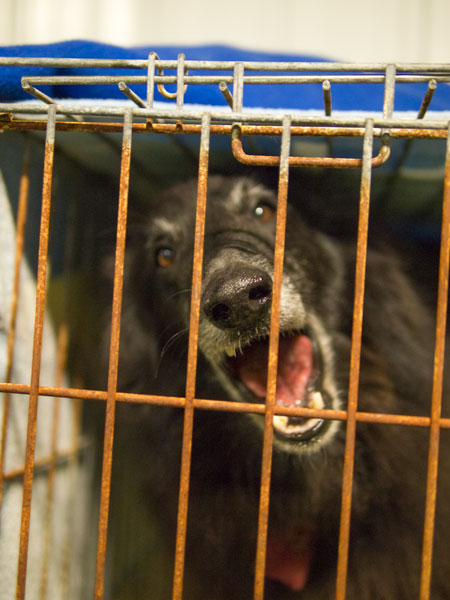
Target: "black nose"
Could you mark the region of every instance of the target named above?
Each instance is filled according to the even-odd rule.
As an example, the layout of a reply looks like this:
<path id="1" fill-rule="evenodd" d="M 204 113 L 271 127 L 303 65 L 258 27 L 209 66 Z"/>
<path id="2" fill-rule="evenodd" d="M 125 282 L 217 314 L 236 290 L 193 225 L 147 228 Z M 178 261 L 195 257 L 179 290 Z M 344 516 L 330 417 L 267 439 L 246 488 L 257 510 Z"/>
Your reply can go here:
<path id="1" fill-rule="evenodd" d="M 203 292 L 202 303 L 204 313 L 213 324 L 222 329 L 239 328 L 248 328 L 253 326 L 269 312 L 272 289 L 272 281 L 270 276 L 259 268 L 243 265 L 221 271 L 213 276 L 206 286 Z"/>

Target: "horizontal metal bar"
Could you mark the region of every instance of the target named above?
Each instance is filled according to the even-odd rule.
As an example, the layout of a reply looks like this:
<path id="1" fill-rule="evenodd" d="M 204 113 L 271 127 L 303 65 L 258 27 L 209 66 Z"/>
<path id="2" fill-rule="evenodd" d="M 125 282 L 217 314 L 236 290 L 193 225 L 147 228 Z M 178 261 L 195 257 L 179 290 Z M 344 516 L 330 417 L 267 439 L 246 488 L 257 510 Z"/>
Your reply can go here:
<path id="1" fill-rule="evenodd" d="M 320 75 L 244 75 L 243 84 L 271 85 L 286 84 L 321 84 L 325 81 L 335 84 L 382 84 L 385 79 L 384 75 L 363 74 L 359 75 L 332 75 L 328 74 Z M 116 85 L 122 81 L 128 84 L 147 84 L 147 76 L 141 75 L 123 75 L 63 76 L 31 76 L 24 78 L 24 82 L 34 86 L 43 85 Z M 199 85 L 209 84 L 218 85 L 223 81 L 228 84 L 233 84 L 233 76 L 217 74 L 218 75 L 188 75 L 184 77 L 184 84 Z M 428 83 L 430 75 L 416 75 L 398 75 L 394 78 L 396 83 Z M 177 83 L 177 75 L 155 75 L 154 80 L 157 85 Z M 433 74 L 433 79 L 437 82 L 449 82 L 450 78 L 450 74 Z"/>
<path id="2" fill-rule="evenodd" d="M 299 156 L 289 156 L 289 165 L 292 167 L 316 167 L 339 168 L 362 168 L 362 158 L 321 157 Z M 234 157 L 240 162 L 247 165 L 258 166 L 277 166 L 281 163 L 279 156 L 263 155 L 252 155 L 245 152 L 242 145 L 242 134 L 240 128 L 235 126 L 232 133 L 232 149 Z M 378 155 L 372 158 L 372 167 L 378 167 L 384 164 L 388 160 L 390 153 L 389 146 L 383 143 L 378 154 Z"/>
<path id="3" fill-rule="evenodd" d="M 359 127 L 314 126 L 294 126 L 291 130 L 291 136 L 318 137 L 363 137 L 364 129 Z M 201 124 L 183 123 L 146 123 L 133 123 L 133 133 L 146 133 L 150 132 L 170 134 L 174 133 L 191 134 L 200 134 Z M 57 121 L 56 126 L 57 130 L 66 131 L 107 132 L 121 132 L 123 127 L 122 123 L 82 121 L 76 123 L 64 121 Z M 447 139 L 447 129 L 394 129 L 390 130 L 390 137 L 408 139 Z M 0 130 L 19 130 L 23 131 L 30 130 L 40 131 L 45 130 L 46 122 L 41 120 L 15 120 L 0 121 Z M 241 125 L 242 136 L 281 136 L 281 127 L 274 125 Z M 211 132 L 215 135 L 230 135 L 233 125 L 211 125 Z M 373 137 L 381 137 L 381 129 L 376 129 Z"/>
<path id="4" fill-rule="evenodd" d="M 56 463 L 56 467 L 59 467 L 63 465 L 68 464 L 70 459 L 74 457 L 78 457 L 82 451 L 88 447 L 88 443 L 84 443 L 76 448 L 68 450 L 61 450 L 56 453 L 46 457 L 36 459 L 34 463 L 34 469 L 35 473 L 41 471 L 47 471 Z M 23 476 L 24 472 L 24 466 L 4 473 L 4 480 L 12 480 Z"/>
<path id="5" fill-rule="evenodd" d="M 124 68 L 147 69 L 148 61 L 143 59 L 106 59 L 21 57 L 0 57 L 0 66 L 46 67 L 67 68 Z M 298 61 L 243 61 L 243 66 L 246 71 L 270 70 L 275 71 L 288 71 L 345 72 L 385 72 L 388 63 L 353 63 Z M 450 73 L 450 63 L 397 63 L 396 70 L 402 72 L 415 72 L 434 73 L 439 72 Z M 220 61 L 186 60 L 185 65 L 188 70 L 226 70 L 233 71 L 236 61 Z M 178 60 L 155 60 L 155 67 L 161 69 L 177 69 Z"/>
<path id="6" fill-rule="evenodd" d="M 422 427 L 430 427 L 431 417 L 403 415 L 384 413 L 357 412 L 357 421 L 361 422 L 394 425 Z M 200 399 L 194 398 L 194 407 L 203 410 L 213 410 L 223 412 L 261 414 L 265 414 L 265 404 L 258 404 L 242 402 L 234 402 L 222 400 Z M 128 393 L 118 392 L 115 401 L 133 404 L 143 404 L 184 408 L 185 402 L 185 397 Z M 276 406 L 273 410 L 275 414 L 283 416 L 293 416 L 312 418 L 321 418 L 342 421 L 347 420 L 347 411 L 343 410 L 317 409 L 309 408 Z M 106 391 L 42 386 L 39 390 L 39 396 L 60 397 L 105 402 L 107 395 Z M 30 391 L 30 386 L 25 384 L 0 383 L 0 392 L 7 392 L 26 396 Z M 450 418 L 441 418 L 439 422 L 442 428 L 450 429 Z"/>
<path id="7" fill-rule="evenodd" d="M 276 123 L 281 125 L 284 114 L 289 114 L 290 110 L 263 113 L 259 112 L 248 112 L 234 113 L 211 110 L 179 110 L 147 109 L 132 107 L 133 118 L 151 119 L 158 118 L 162 119 L 200 121 L 202 116 L 207 113 L 213 121 L 270 124 Z M 301 115 L 293 113 L 292 118 L 293 125 L 309 125 L 343 127 L 364 127 L 365 117 L 340 117 L 335 114 L 331 117 L 320 115 L 315 116 Z M 424 120 L 400 118 L 384 119 L 380 117 L 374 117 L 374 128 L 442 129 L 446 131 L 448 124 L 448 119 L 428 119 Z M 115 117 L 123 117 L 129 106 L 118 107 L 98 106 L 85 106 L 66 104 L 56 104 L 57 115 L 80 115 L 96 117 L 100 116 Z M 47 105 L 27 103 L 17 104 L 0 104 L 0 113 L 8 113 L 26 115 L 47 115 Z M 4 128 L 8 123 L 0 122 L 0 127 Z"/>

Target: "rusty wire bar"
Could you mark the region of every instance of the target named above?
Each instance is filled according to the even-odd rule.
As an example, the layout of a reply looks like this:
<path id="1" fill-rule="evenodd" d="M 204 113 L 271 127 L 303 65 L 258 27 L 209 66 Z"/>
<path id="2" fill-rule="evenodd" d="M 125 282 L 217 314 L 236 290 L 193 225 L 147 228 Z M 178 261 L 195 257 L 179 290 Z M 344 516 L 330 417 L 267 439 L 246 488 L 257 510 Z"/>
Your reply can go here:
<path id="1" fill-rule="evenodd" d="M 420 600 L 428 600 L 430 596 L 430 589 L 436 502 L 440 435 L 440 421 L 442 402 L 444 362 L 448 297 L 449 257 L 450 246 L 450 135 L 447 143 L 442 222 L 441 249 L 439 268 L 438 297 L 436 321 L 436 337 L 434 359 L 433 386 L 431 412 L 430 434 L 427 475 L 426 499 L 420 591 Z"/>
<path id="2" fill-rule="evenodd" d="M 363 159 L 355 158 L 313 157 L 298 157 L 289 156 L 289 165 L 293 167 L 317 167 L 340 168 L 361 168 L 363 163 Z M 234 157 L 240 162 L 247 165 L 258 166 L 279 166 L 280 162 L 280 158 L 276 156 L 254 155 L 250 155 L 245 152 L 242 145 L 242 136 L 240 126 L 236 124 L 233 128 L 232 133 L 232 149 Z M 384 164 L 388 159 L 390 155 L 390 149 L 388 144 L 384 140 L 377 156 L 371 158 L 372 169 L 378 167 Z"/>
<path id="3" fill-rule="evenodd" d="M 232 113 L 228 111 L 212 110 L 207 112 L 211 116 L 211 121 L 227 123 L 239 122 L 243 125 L 255 126 L 259 124 L 264 135 L 272 135 L 263 131 L 265 127 L 278 126 L 281 134 L 282 117 L 281 113 L 247 112 Z M 364 129 L 366 117 L 342 117 L 321 115 L 311 116 L 300 113 L 292 113 L 292 122 L 293 126 L 313 127 L 359 128 L 361 133 Z M 197 133 L 200 132 L 201 117 L 204 111 L 186 109 L 180 110 L 169 108 L 154 109 L 133 107 L 133 114 L 136 119 L 165 119 L 170 122 L 163 124 L 173 128 L 173 121 L 182 119 L 196 122 Z M 444 130 L 446 137 L 448 118 L 428 119 L 424 122 L 415 118 L 393 118 L 374 117 L 374 127 L 421 130 Z M 101 117 L 107 117 L 123 119 L 125 112 L 129 107 L 116 107 L 89 105 L 84 106 L 65 104 L 56 104 L 58 115 L 63 116 L 67 114 L 96 118 Z M 0 126 L 4 129 L 16 127 L 12 121 L 12 115 L 17 114 L 22 115 L 26 113 L 30 118 L 34 115 L 46 116 L 46 106 L 38 103 L 11 103 L 9 104 L 0 104 Z M 216 125 L 210 130 L 215 133 L 225 133 L 225 129 L 221 131 L 222 125 Z M 108 132 L 108 124 L 117 130 L 118 124 L 102 123 Z M 97 124 L 88 121 L 81 126 L 89 128 L 89 123 L 95 128 Z M 27 128 L 27 120 L 21 119 L 22 127 Z M 193 133 L 192 129 L 186 128 L 185 133 Z M 374 135 L 380 135 L 375 128 Z M 36 123 L 33 127 L 40 128 Z M 146 126 L 141 123 L 141 127 Z M 63 127 L 68 127 L 66 123 Z"/>
<path id="4" fill-rule="evenodd" d="M 364 127 L 332 126 L 291 126 L 291 136 L 332 137 L 364 137 Z M 196 135 L 201 134 L 201 125 L 197 124 L 155 123 L 133 123 L 133 133 L 146 133 L 150 132 L 170 134 L 177 132 L 185 134 Z M 56 131 L 75 131 L 104 133 L 123 132 L 123 123 L 82 121 L 78 122 L 58 121 L 56 125 Z M 447 139 L 447 123 L 440 123 L 441 128 L 426 128 L 410 127 L 389 129 L 391 137 L 403 139 Z M 45 130 L 45 121 L 31 120 L 14 119 L 0 122 L 0 130 L 39 131 Z M 241 124 L 240 127 L 242 136 L 281 136 L 283 127 L 275 125 L 249 125 Z M 229 125 L 211 124 L 211 134 L 229 136 L 236 125 Z M 374 137 L 380 137 L 382 131 L 378 128 L 373 131 Z"/>
<path id="5" fill-rule="evenodd" d="M 16 593 L 16 600 L 24 600 L 25 594 L 30 526 L 30 520 L 35 448 L 40 371 L 42 351 L 43 332 L 47 280 L 47 262 L 49 238 L 53 165 L 54 154 L 56 109 L 54 105 L 50 105 L 48 109 L 48 118 L 46 138 L 42 195 L 42 202 L 36 290 L 36 303 L 30 390 L 23 486 L 22 511 L 18 559 L 18 567 Z"/>
<path id="6" fill-rule="evenodd" d="M 25 151 L 22 167 L 19 190 L 16 232 L 16 244 L 14 262 L 14 276 L 12 288 L 11 308 L 8 333 L 6 364 L 5 381 L 10 383 L 12 375 L 17 316 L 20 282 L 20 276 L 23 253 L 26 221 L 27 217 L 29 186 L 29 165 L 30 157 L 29 146 L 27 143 Z M 5 460 L 8 430 L 11 396 L 11 392 L 5 392 L 3 400 L 0 453 L 0 526 L 1 524 L 1 519 L 3 495 L 3 483 L 5 478 Z"/>
<path id="7" fill-rule="evenodd" d="M 201 288 L 205 226 L 210 138 L 210 115 L 205 115 L 202 120 L 202 131 L 200 143 L 200 149 L 195 229 L 191 301 L 186 386 L 185 390 L 186 396 L 183 432 L 178 511 L 173 589 L 172 600 L 181 600 L 183 589 L 184 563 L 185 559 L 187 522 L 193 427 L 198 344 L 198 333 L 201 295 Z"/>
<path id="8" fill-rule="evenodd" d="M 102 475 L 98 530 L 98 536 L 94 599 L 99 600 L 103 599 L 108 523 L 114 434 L 118 368 L 118 362 L 123 283 L 123 278 L 128 200 L 132 135 L 132 111 L 127 111 L 124 121 L 120 181 L 115 263 L 111 326 L 110 348 L 108 378 L 106 409 L 104 441 Z"/>
<path id="9" fill-rule="evenodd" d="M 83 450 L 84 446 L 80 445 L 76 449 L 58 452 L 57 463 L 59 465 L 69 463 L 74 457 L 78 456 L 79 450 Z M 48 471 L 53 461 L 53 456 L 49 456 L 34 460 L 34 471 Z M 24 467 L 23 467 L 12 470 L 5 474 L 4 479 L 9 481 L 14 479 L 23 478 L 24 472 Z M 78 404 L 76 400 L 74 404 Z"/>
<path id="10" fill-rule="evenodd" d="M 58 435 L 60 424 L 60 419 L 61 397 L 54 398 L 51 429 L 50 436 L 51 441 L 50 456 L 50 460 L 47 478 L 47 487 L 46 502 L 44 520 L 44 537 L 42 547 L 42 564 L 41 579 L 39 593 L 40 600 L 45 600 L 47 596 L 50 551 L 52 540 L 52 514 L 54 506 L 55 490 L 56 471 L 58 463 Z M 57 360 L 55 378 L 55 382 L 58 387 L 63 383 L 67 354 L 68 338 L 68 327 L 64 324 L 59 328 L 57 342 Z"/>
<path id="11" fill-rule="evenodd" d="M 70 481 L 69 486 L 72 491 L 71 498 L 72 505 L 75 505 L 77 496 L 77 470 L 79 466 L 80 456 L 80 452 L 83 448 L 81 441 L 83 406 L 83 401 L 79 399 L 74 399 L 72 406 L 72 421 L 73 425 L 72 432 L 72 448 L 68 455 L 68 460 L 70 475 Z M 63 584 L 62 588 L 64 591 L 63 597 L 68 598 L 70 570 L 71 565 L 70 561 L 72 546 L 71 532 L 75 531 L 79 524 L 75 522 L 74 510 L 69 510 L 70 525 L 67 529 L 67 533 L 62 550 L 61 580 Z"/>
<path id="12" fill-rule="evenodd" d="M 371 162 L 373 139 L 373 121 L 368 118 L 364 140 L 363 155 L 363 165 L 361 177 L 360 202 L 360 209 L 358 229 L 353 320 L 347 414 L 346 438 L 344 461 L 342 496 L 336 587 L 336 600 L 345 600 L 346 592 L 351 511 L 353 478 L 355 454 L 356 418 L 358 395 L 361 346 L 364 299 L 366 259 L 369 218 L 370 194 L 372 167 Z"/>
<path id="13" fill-rule="evenodd" d="M 356 418 L 358 422 L 393 425 L 400 425 L 429 428 L 431 421 L 430 417 L 383 413 L 358 412 Z M 265 414 L 265 404 L 238 402 L 194 398 L 194 407 L 203 410 L 214 410 L 224 412 L 231 412 L 255 414 Z M 289 407 L 275 406 L 273 414 L 295 417 L 316 418 L 347 421 L 347 410 L 317 409 L 302 407 Z M 106 402 L 108 392 L 97 390 L 89 390 L 77 388 L 65 388 L 47 387 L 41 386 L 39 390 L 39 396 L 64 397 L 79 400 L 88 400 Z M 116 397 L 116 402 L 171 406 L 181 408 L 185 406 L 185 397 L 153 395 L 117 392 Z M 30 385 L 0 383 L 0 392 L 28 395 L 30 391 Z M 450 429 L 450 418 L 440 418 L 440 427 Z M 4 478 L 8 480 L 20 471 L 14 471 L 14 475 L 10 472 L 4 474 Z M 41 466 L 50 463 L 50 458 L 41 460 Z"/>
<path id="14" fill-rule="evenodd" d="M 279 337 L 279 327 L 281 307 L 281 287 L 283 271 L 288 189 L 290 142 L 290 117 L 286 115 L 283 125 L 283 133 L 281 147 L 275 244 L 274 257 L 273 290 L 271 308 L 271 315 L 268 358 L 267 393 L 265 411 L 265 421 L 262 457 L 260 498 L 255 569 L 254 600 L 262 600 L 264 595 L 264 582 L 270 497 L 271 474 L 273 447 L 273 420 L 276 395 L 276 389 Z"/>

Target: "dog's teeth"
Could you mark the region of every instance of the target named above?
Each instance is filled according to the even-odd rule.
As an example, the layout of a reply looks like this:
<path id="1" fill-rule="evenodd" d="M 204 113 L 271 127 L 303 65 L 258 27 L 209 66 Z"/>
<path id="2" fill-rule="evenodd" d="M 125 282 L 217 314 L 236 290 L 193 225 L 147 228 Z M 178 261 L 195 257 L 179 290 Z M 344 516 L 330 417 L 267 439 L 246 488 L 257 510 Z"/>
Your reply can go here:
<path id="1" fill-rule="evenodd" d="M 325 405 L 321 394 L 319 391 L 315 391 L 310 395 L 309 408 L 322 409 L 323 409 Z"/>
<path id="2" fill-rule="evenodd" d="M 226 348 L 225 346 L 225 353 L 230 357 L 234 357 L 236 353 L 235 351 L 235 347 L 231 346 L 227 346 Z"/>
<path id="3" fill-rule="evenodd" d="M 287 416 L 283 416 L 275 415 L 273 418 L 273 424 L 274 428 L 281 430 L 285 430 L 288 425 L 288 418 Z"/>

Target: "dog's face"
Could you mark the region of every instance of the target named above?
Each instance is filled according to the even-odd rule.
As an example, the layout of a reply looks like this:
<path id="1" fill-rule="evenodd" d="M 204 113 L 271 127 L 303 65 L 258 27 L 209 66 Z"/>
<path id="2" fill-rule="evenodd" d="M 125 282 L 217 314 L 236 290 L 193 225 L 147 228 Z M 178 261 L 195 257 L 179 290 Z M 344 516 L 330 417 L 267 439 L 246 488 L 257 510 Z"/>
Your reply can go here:
<path id="1" fill-rule="evenodd" d="M 233 401 L 265 403 L 271 304 L 273 292 L 273 262 L 277 205 L 276 194 L 250 179 L 211 177 L 209 181 L 199 333 L 199 348 Z M 339 253 L 329 240 L 303 224 L 296 211 L 289 212 L 284 270 L 281 293 L 280 337 L 276 393 L 276 404 L 284 407 L 338 408 L 340 404 L 334 373 L 335 367 L 333 332 L 339 319 L 339 306 L 342 293 L 342 260 Z M 179 185 L 163 196 L 146 232 L 145 255 L 150 274 L 152 303 L 156 322 L 167 322 L 167 314 L 180 316 L 178 331 L 185 331 L 188 326 L 192 267 L 196 188 L 192 183 Z M 318 448 L 332 438 L 337 426 L 336 422 L 314 418 L 297 418 L 275 416 L 273 421 L 277 444 L 291 450 Z M 165 340 L 162 332 L 160 354 L 165 352 L 172 339 Z M 264 417 L 253 415 L 253 420 L 262 427 Z"/>

